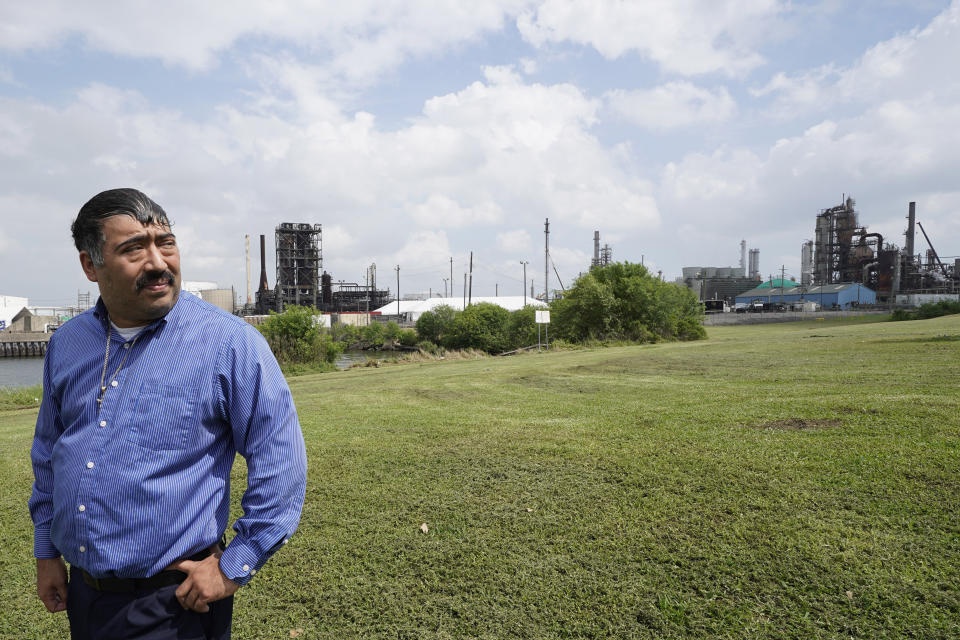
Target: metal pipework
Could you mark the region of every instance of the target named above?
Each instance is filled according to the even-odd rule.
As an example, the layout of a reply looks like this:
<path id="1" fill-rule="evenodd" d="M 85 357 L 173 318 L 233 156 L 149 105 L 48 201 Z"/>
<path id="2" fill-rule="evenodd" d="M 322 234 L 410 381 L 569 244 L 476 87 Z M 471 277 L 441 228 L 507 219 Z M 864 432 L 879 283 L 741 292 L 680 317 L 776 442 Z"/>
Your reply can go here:
<path id="1" fill-rule="evenodd" d="M 935 249 L 930 241 L 928 236 L 923 228 L 921 223 L 917 222 L 917 226 L 919 227 L 925 238 L 929 247 L 941 269 L 946 276 L 947 270 L 945 266 L 940 259 Z"/>

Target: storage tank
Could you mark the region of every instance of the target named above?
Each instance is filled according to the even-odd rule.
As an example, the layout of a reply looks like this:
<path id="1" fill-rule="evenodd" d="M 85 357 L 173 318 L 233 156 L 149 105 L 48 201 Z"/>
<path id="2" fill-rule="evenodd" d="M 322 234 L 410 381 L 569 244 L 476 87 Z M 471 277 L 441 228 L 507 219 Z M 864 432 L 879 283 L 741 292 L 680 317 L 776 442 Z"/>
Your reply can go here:
<path id="1" fill-rule="evenodd" d="M 233 289 L 207 289 L 200 291 L 200 296 L 203 300 L 220 308 L 229 313 L 234 313 L 234 293 Z"/>

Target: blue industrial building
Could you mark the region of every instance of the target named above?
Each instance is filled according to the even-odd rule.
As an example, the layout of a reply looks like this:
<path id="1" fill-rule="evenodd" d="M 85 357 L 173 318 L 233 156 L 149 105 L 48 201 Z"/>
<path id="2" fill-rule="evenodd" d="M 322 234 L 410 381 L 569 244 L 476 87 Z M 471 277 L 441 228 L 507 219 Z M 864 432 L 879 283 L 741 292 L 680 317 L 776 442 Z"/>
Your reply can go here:
<path id="1" fill-rule="evenodd" d="M 872 290 L 859 283 L 841 283 L 810 287 L 797 286 L 789 287 L 757 287 L 736 296 L 736 304 L 771 303 L 783 303 L 787 304 L 809 302 L 817 303 L 822 309 L 847 309 L 861 305 L 871 305 L 876 303 L 876 293 Z"/>

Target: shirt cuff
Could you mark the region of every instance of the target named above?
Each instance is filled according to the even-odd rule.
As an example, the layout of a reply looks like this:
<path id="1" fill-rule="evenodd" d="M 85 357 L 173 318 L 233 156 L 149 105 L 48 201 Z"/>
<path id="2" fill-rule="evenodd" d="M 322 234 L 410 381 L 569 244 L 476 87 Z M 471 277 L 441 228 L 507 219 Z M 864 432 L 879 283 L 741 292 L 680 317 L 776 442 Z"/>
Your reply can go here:
<path id="1" fill-rule="evenodd" d="M 51 541 L 50 530 L 48 527 L 35 527 L 34 544 L 34 557 L 40 559 L 51 559 L 60 557 L 61 554 Z"/>
<path id="2" fill-rule="evenodd" d="M 270 554 L 262 557 L 258 555 L 251 544 L 245 539 L 238 535 L 232 539 L 220 558 L 219 565 L 220 569 L 227 578 L 242 586 L 247 584 L 266 562 Z M 281 545 L 286 543 L 288 539 L 284 539 Z"/>

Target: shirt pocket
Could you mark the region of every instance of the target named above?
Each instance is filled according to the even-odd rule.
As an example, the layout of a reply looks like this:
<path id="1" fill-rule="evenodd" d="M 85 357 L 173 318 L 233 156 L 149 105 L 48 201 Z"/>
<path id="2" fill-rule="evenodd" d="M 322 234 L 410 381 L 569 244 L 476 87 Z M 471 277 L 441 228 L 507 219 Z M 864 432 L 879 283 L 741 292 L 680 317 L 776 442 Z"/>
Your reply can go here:
<path id="1" fill-rule="evenodd" d="M 128 440 L 144 448 L 155 450 L 176 450 L 185 448 L 195 428 L 197 418 L 195 390 L 171 385 L 155 383 L 144 383 L 136 402 L 134 415 L 127 436 Z"/>

